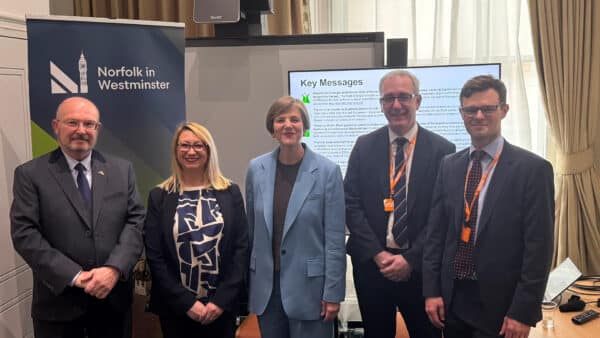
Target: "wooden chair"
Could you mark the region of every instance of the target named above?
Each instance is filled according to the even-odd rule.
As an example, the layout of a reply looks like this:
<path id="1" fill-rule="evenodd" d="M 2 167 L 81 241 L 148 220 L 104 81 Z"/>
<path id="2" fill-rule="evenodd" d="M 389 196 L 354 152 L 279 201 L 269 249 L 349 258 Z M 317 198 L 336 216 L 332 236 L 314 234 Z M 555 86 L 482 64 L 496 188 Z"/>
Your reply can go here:
<path id="1" fill-rule="evenodd" d="M 134 295 L 133 299 L 132 316 L 132 338 L 162 338 L 162 333 L 159 320 L 157 316 L 151 313 L 145 311 L 146 301 L 146 297 Z"/>
<path id="2" fill-rule="evenodd" d="M 256 314 L 250 313 L 239 326 L 236 332 L 236 338 L 260 338 L 260 333 L 257 319 Z"/>

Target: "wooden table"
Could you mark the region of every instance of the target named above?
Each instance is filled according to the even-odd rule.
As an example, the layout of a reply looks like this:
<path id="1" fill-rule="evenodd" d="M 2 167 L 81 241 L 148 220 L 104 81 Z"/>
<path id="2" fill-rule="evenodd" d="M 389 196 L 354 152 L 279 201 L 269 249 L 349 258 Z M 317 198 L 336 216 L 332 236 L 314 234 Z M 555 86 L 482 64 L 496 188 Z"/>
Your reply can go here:
<path id="1" fill-rule="evenodd" d="M 568 312 L 564 313 L 556 309 L 553 316 L 554 320 L 554 329 L 542 329 L 542 321 L 539 322 L 536 327 L 531 330 L 529 337 L 534 338 L 552 337 L 561 338 L 600 338 L 600 317 L 597 318 L 582 325 L 576 325 L 571 320 L 572 317 L 586 310 L 592 309 L 593 310 L 600 313 L 600 308 L 596 307 L 596 303 L 590 303 L 592 304 L 587 304 L 583 311 L 575 312 Z M 594 296 L 580 295 L 581 299 L 587 302 L 594 301 L 594 302 L 600 297 L 600 294 Z M 568 299 L 571 295 L 564 295 L 563 299 Z"/>

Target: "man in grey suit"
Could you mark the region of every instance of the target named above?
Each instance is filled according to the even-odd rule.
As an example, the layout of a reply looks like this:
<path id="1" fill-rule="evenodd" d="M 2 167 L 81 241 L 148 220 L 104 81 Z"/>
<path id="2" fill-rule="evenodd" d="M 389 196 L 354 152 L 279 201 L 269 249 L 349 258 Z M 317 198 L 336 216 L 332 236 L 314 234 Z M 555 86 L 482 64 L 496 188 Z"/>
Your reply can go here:
<path id="1" fill-rule="evenodd" d="M 549 272 L 553 247 L 554 197 L 553 171 L 549 162 L 530 152 L 508 143 L 501 135 L 501 122 L 508 113 L 506 88 L 500 80 L 485 75 L 472 78 L 464 85 L 460 93 L 461 115 L 472 142 L 471 146 L 442 160 L 435 185 L 430 216 L 426 233 L 423 263 L 423 288 L 428 316 L 434 325 L 444 329 L 445 338 L 472 338 L 492 337 L 525 338 L 541 318 L 541 303 Z"/>
<path id="2" fill-rule="evenodd" d="M 430 207 L 431 196 L 439 162 L 447 154 L 454 152 L 455 146 L 444 138 L 420 126 L 416 121 L 416 113 L 421 103 L 418 80 L 410 71 L 396 70 L 385 74 L 380 81 L 381 109 L 388 121 L 388 125 L 358 138 L 351 153 L 344 182 L 346 209 L 346 223 L 350 233 L 346 249 L 352 259 L 354 280 L 366 338 L 394 338 L 396 330 L 396 311 L 402 312 L 410 337 L 429 338 L 440 337 L 441 333 L 432 326 L 423 310 L 424 302 L 421 290 L 421 266 L 424 231 Z"/>
<path id="3" fill-rule="evenodd" d="M 98 108 L 90 101 L 81 97 L 72 97 L 64 100 L 59 106 L 51 124 L 60 148 L 15 168 L 13 190 L 14 198 L 10 212 L 13 246 L 31 268 L 34 276 L 31 312 L 36 338 L 79 337 L 127 337 L 131 335 L 132 270 L 142 251 L 142 227 L 145 211 L 139 200 L 133 169 L 129 162 L 93 150 L 101 126 Z"/>

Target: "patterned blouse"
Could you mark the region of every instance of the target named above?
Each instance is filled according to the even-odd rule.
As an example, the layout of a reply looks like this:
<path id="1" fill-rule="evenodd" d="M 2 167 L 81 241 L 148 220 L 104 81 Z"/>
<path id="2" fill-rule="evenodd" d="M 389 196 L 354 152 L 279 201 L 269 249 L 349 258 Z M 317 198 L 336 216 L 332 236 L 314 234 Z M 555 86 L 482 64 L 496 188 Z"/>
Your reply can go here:
<path id="1" fill-rule="evenodd" d="M 180 264 L 180 273 L 182 284 L 197 295 L 197 299 L 207 301 L 214 293 L 217 286 L 219 274 L 219 243 L 222 236 L 223 226 L 223 217 L 213 189 L 195 187 L 186 189 L 180 194 L 174 220 L 173 234 Z"/>

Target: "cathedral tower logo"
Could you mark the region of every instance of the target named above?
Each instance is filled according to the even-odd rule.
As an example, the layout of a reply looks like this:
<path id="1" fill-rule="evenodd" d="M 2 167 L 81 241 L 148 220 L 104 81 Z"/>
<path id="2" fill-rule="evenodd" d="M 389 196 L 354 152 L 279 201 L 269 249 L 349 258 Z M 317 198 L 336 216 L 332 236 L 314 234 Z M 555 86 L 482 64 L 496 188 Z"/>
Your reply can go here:
<path id="1" fill-rule="evenodd" d="M 61 69 L 52 61 L 50 61 L 50 86 L 52 94 L 66 94 L 70 93 L 74 94 L 79 93 L 83 94 L 88 93 L 87 68 L 87 62 L 83 50 L 80 55 L 78 63 L 79 77 L 79 85 Z"/>

